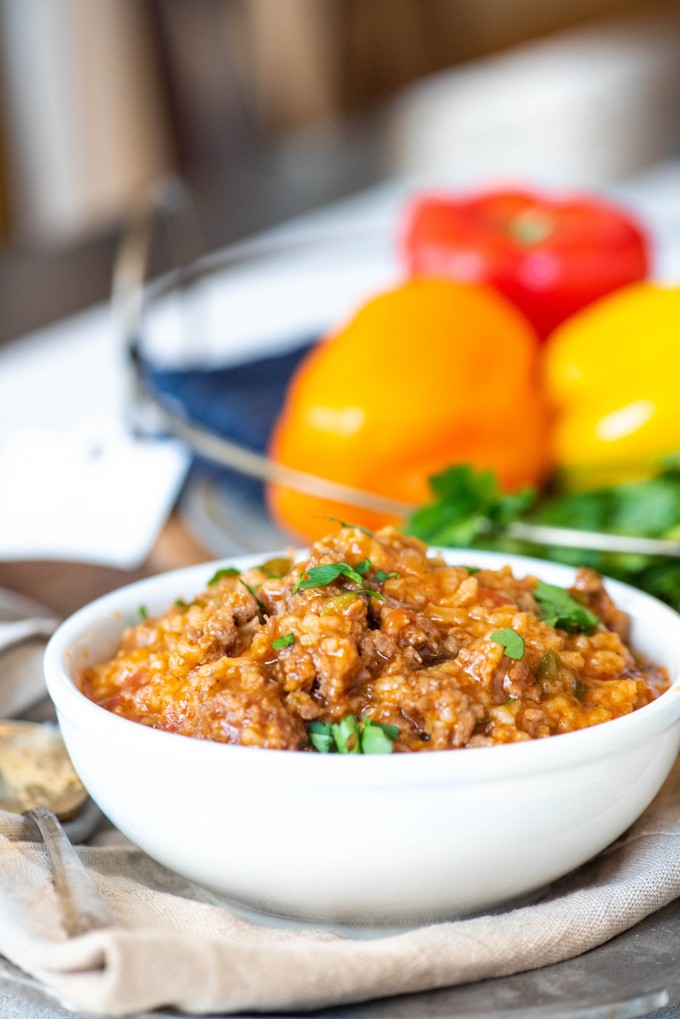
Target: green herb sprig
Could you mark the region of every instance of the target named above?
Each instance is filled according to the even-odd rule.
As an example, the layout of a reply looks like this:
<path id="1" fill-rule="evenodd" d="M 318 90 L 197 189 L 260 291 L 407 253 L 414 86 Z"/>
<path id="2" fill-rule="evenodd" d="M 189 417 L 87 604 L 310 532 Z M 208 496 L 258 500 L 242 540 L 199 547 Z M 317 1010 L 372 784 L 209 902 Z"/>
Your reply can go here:
<path id="1" fill-rule="evenodd" d="M 330 515 L 326 515 L 326 519 L 331 520 L 340 524 L 342 528 L 359 530 L 361 532 L 370 537 L 375 537 L 374 532 L 360 525 L 346 522 L 335 516 Z"/>
<path id="2" fill-rule="evenodd" d="M 277 650 L 281 650 L 287 647 L 292 646 L 295 642 L 295 635 L 291 632 L 288 633 L 277 638 L 272 641 L 272 647 Z"/>
<path id="3" fill-rule="evenodd" d="M 517 660 L 523 659 L 525 651 L 525 643 L 523 638 L 518 632 L 511 628 L 503 628 L 489 635 L 489 639 L 504 647 L 505 656 Z"/>
<path id="4" fill-rule="evenodd" d="M 540 581 L 534 591 L 534 596 L 539 605 L 540 618 L 549 625 L 572 633 L 577 632 L 592 633 L 600 623 L 600 619 L 588 609 L 579 603 L 563 588 Z"/>
<path id="5" fill-rule="evenodd" d="M 364 576 L 370 568 L 370 560 L 364 560 L 355 567 L 343 563 L 333 563 L 309 568 L 306 572 L 306 578 L 301 573 L 291 593 L 295 594 L 300 591 L 328 585 L 343 576 L 361 585 L 359 593 L 365 593 L 382 601 L 383 595 L 371 588 L 364 586 Z"/>
<path id="6" fill-rule="evenodd" d="M 311 743 L 319 753 L 350 753 L 379 754 L 392 753 L 399 731 L 398 727 L 375 722 L 364 715 L 359 722 L 354 714 L 349 714 L 337 723 L 324 723 L 317 721 L 310 723 L 307 729 Z"/>
<path id="7" fill-rule="evenodd" d="M 399 573 L 395 571 L 386 572 L 381 569 L 375 570 L 375 576 L 376 582 L 381 584 L 390 579 L 395 579 L 399 577 Z"/>
<path id="8" fill-rule="evenodd" d="M 260 612 L 265 613 L 268 611 L 266 606 L 262 600 L 258 597 L 257 592 L 252 586 L 247 583 L 239 576 L 239 581 L 246 589 L 250 593 L 257 603 Z"/>
<path id="9" fill-rule="evenodd" d="M 206 586 L 212 586 L 218 583 L 223 577 L 230 577 L 239 576 L 241 571 L 234 567 L 219 568 L 208 581 Z"/>
<path id="10" fill-rule="evenodd" d="M 436 546 L 468 547 L 501 529 L 531 506 L 536 498 L 534 490 L 529 488 L 511 495 L 503 494 L 492 471 L 477 471 L 469 465 L 451 466 L 429 479 L 434 499 L 432 503 L 417 509 L 407 521 L 405 531 Z"/>

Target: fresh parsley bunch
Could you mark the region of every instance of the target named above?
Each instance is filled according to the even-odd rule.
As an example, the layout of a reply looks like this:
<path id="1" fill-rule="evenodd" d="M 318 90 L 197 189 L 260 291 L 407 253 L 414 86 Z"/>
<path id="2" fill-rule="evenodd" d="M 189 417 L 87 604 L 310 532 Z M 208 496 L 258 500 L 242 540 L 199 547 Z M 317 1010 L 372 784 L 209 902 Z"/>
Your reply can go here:
<path id="1" fill-rule="evenodd" d="M 569 548 L 548 547 L 509 538 L 503 531 L 515 519 L 555 526 L 680 541 L 680 462 L 677 457 L 669 460 L 655 477 L 574 493 L 556 492 L 543 496 L 530 489 L 511 495 L 503 495 L 492 472 L 475 470 L 467 464 L 451 467 L 430 479 L 433 498 L 432 503 L 415 510 L 404 530 L 436 546 L 483 548 L 536 556 L 576 566 L 582 565 L 637 586 L 680 610 L 680 560 L 637 554 L 610 553 Z"/>
<path id="2" fill-rule="evenodd" d="M 434 497 L 433 502 L 416 510 L 406 524 L 405 532 L 421 538 L 432 545 L 455 547 L 487 547 L 490 538 L 527 510 L 535 502 L 536 492 L 530 488 L 508 495 L 502 493 L 492 470 L 477 471 L 469 465 L 451 466 L 428 480 Z"/>

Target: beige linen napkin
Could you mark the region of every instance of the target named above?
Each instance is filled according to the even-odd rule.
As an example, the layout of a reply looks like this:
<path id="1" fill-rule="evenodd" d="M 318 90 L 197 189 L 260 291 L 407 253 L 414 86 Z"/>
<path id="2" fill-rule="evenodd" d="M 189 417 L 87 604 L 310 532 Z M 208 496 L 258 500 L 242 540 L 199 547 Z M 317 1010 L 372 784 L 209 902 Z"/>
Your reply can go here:
<path id="1" fill-rule="evenodd" d="M 120 926 L 67 940 L 62 930 L 43 846 L 29 841 L 29 826 L 20 818 L 0 813 L 0 952 L 83 1009 L 122 1016 L 161 1006 L 172 1006 L 194 1013 L 312 1008 L 440 987 L 537 968 L 578 955 L 614 937 L 680 895 L 680 762 L 655 802 L 627 834 L 595 860 L 551 887 L 540 902 L 503 913 L 436 925 L 374 940 L 347 939 L 326 931 L 293 931 L 260 926 L 238 917 L 213 896 L 156 864 L 115 832 L 106 835 L 100 844 L 78 850 Z"/>

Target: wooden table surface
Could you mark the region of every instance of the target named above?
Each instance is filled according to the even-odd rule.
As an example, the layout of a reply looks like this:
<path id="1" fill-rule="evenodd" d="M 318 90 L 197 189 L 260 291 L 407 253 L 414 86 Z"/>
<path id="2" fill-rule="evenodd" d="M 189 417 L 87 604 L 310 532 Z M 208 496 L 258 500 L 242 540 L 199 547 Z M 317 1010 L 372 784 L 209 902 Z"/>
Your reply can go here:
<path id="1" fill-rule="evenodd" d="M 136 580 L 169 570 L 209 560 L 215 557 L 191 537 L 177 514 L 173 514 L 167 522 L 146 562 L 137 570 L 124 570 L 97 565 L 55 561 L 17 561 L 0 563 L 0 586 L 30 597 L 44 604 L 61 617 L 65 617 L 95 598 Z"/>

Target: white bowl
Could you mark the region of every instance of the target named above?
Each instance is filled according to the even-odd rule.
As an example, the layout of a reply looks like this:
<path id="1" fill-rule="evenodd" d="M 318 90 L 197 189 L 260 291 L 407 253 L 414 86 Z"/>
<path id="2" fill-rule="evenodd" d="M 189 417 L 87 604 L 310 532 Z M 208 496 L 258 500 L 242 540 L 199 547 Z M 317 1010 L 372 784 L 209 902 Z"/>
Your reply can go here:
<path id="1" fill-rule="evenodd" d="M 125 623 L 136 618 L 142 603 L 153 614 L 162 612 L 179 597 L 191 599 L 222 563 L 210 563 L 168 573 L 127 586 L 86 606 L 62 624 L 49 643 L 45 658 L 47 682 L 72 761 L 93 799 L 124 834 L 156 860 L 249 910 L 308 921 L 376 926 L 420 923 L 480 912 L 527 897 L 597 854 L 634 822 L 659 790 L 677 755 L 680 742 L 680 616 L 660 602 L 622 583 L 607 582 L 615 601 L 631 615 L 633 645 L 667 667 L 674 683 L 660 698 L 630 715 L 584 730 L 522 743 L 475 749 L 376 756 L 328 755 L 229 746 L 155 730 L 112 714 L 83 696 L 75 679 L 85 666 L 112 656 Z M 498 567 L 507 562 L 518 576 L 530 574 L 567 587 L 574 575 L 568 567 L 522 557 L 466 550 L 445 552 L 448 561 Z M 230 561 L 243 568 L 262 560 L 262 556 Z"/>

